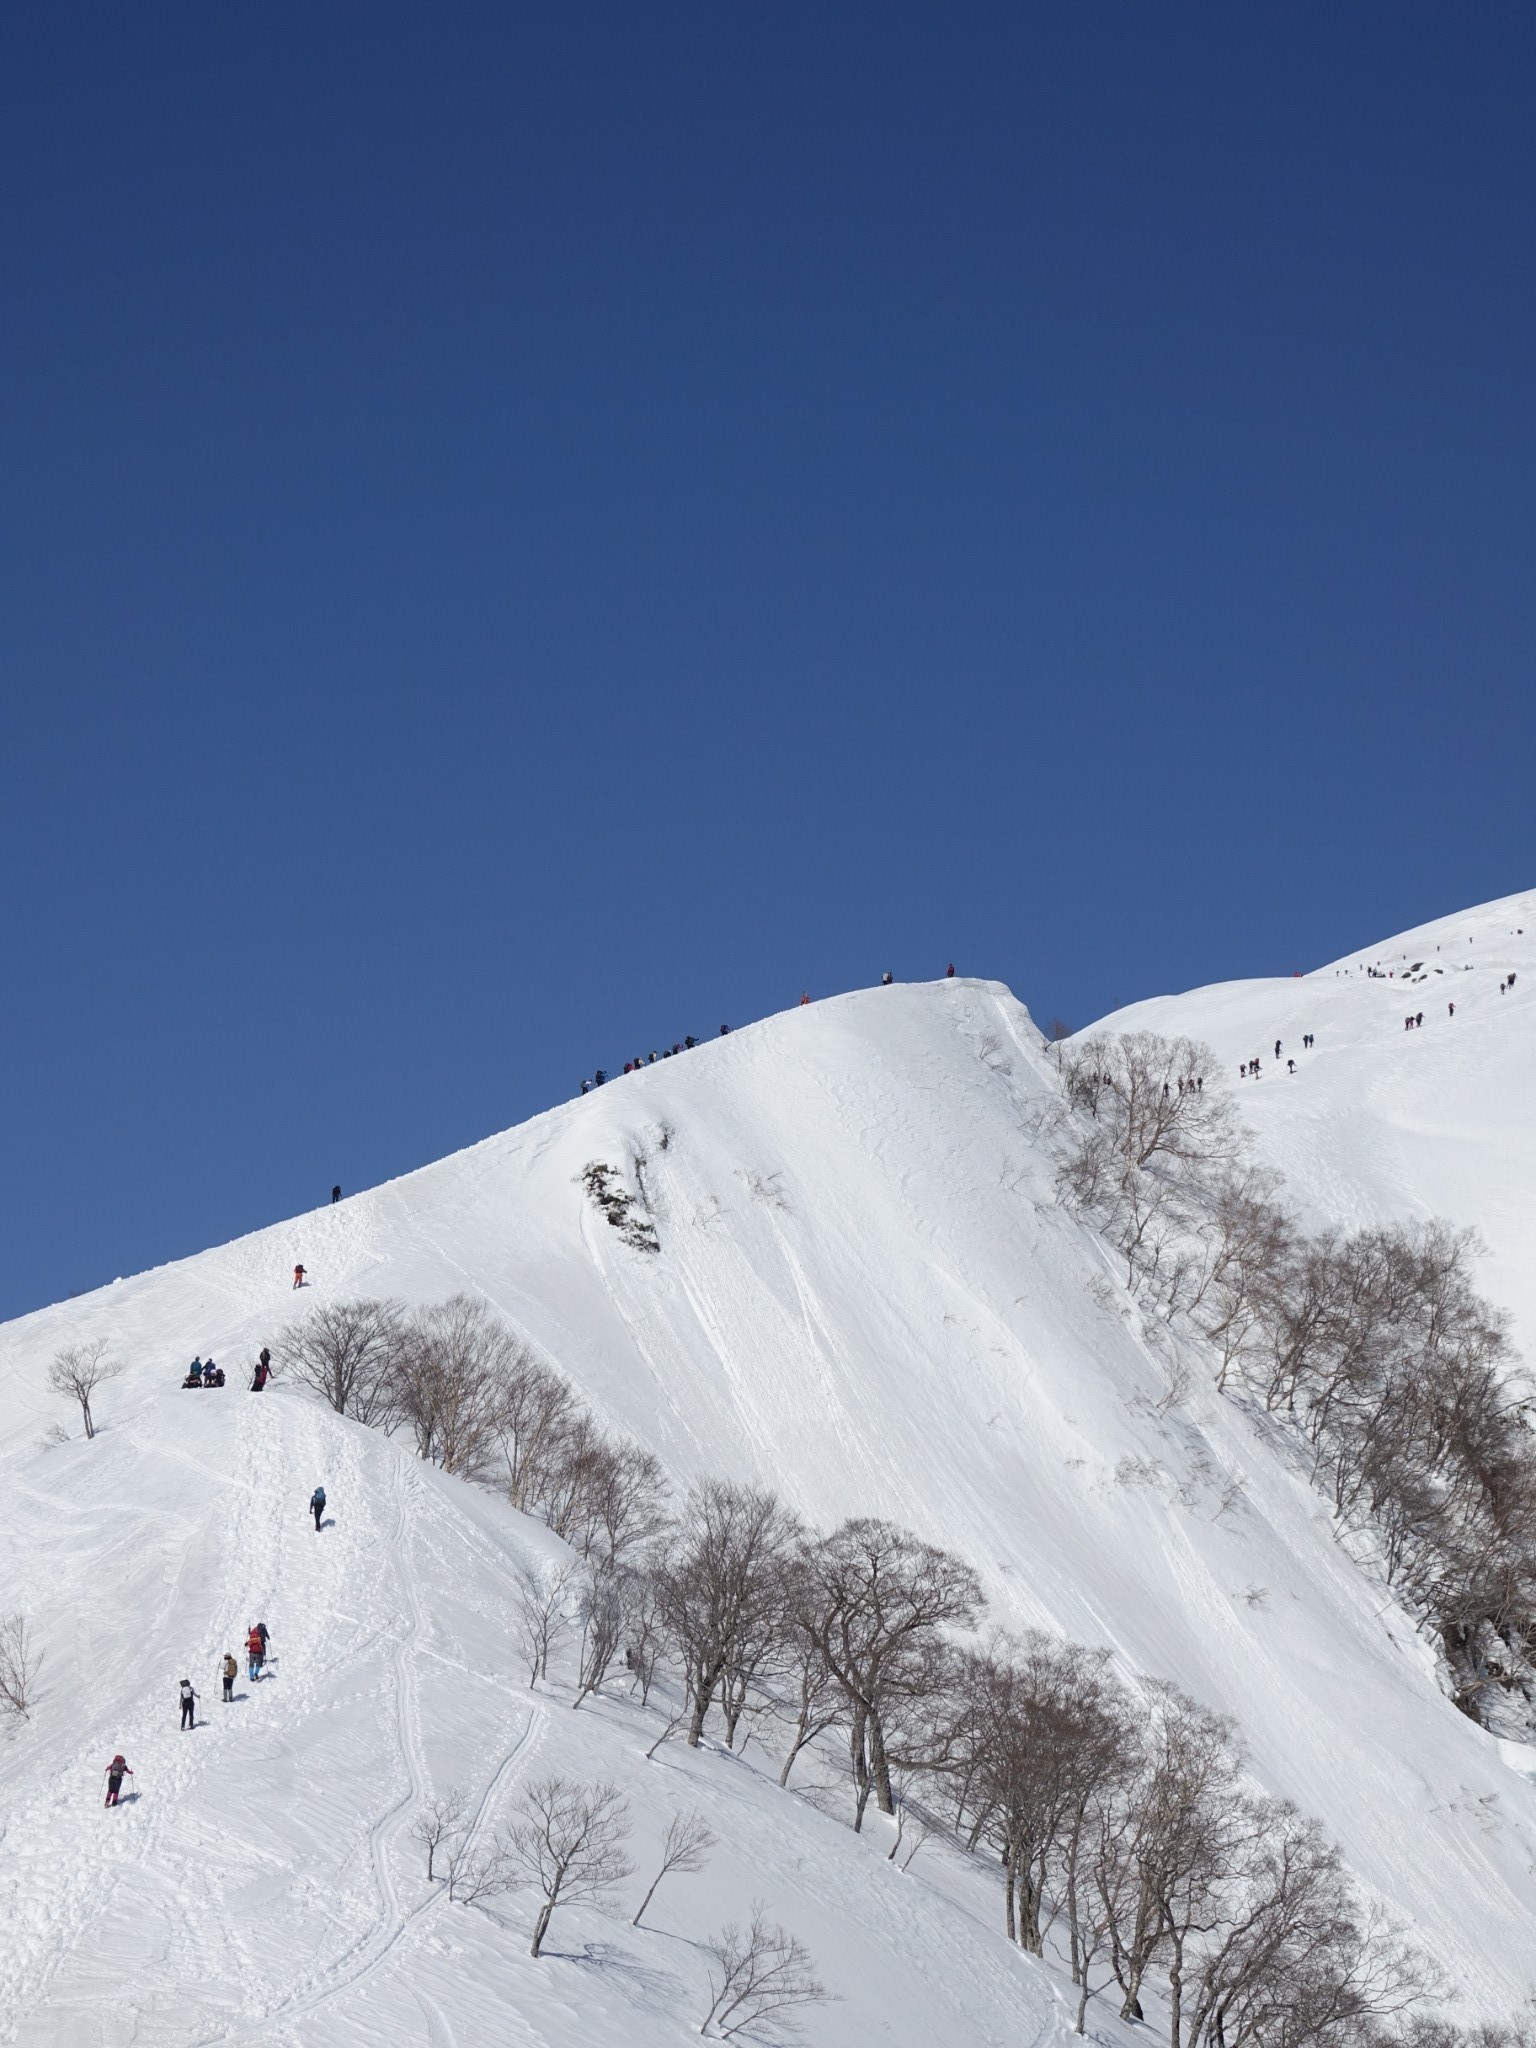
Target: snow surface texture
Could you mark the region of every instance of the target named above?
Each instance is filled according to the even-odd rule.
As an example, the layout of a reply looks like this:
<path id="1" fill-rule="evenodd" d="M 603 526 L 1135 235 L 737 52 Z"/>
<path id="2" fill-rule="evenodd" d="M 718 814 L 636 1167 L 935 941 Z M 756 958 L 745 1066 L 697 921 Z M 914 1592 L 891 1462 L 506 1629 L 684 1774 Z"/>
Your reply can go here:
<path id="1" fill-rule="evenodd" d="M 1418 1926 L 1475 2014 L 1508 2014 L 1536 1988 L 1530 1913 L 1536 1881 L 1536 1759 L 1460 1717 L 1438 1688 L 1432 1653 L 1387 1594 L 1348 1559 L 1279 1439 L 1204 1386 L 1162 1414 L 1169 1369 L 1097 1240 L 1058 1206 L 1033 1114 L 1055 1097 L 1049 1050 L 1002 986 L 960 980 L 869 991 L 794 1010 L 609 1086 L 401 1181 L 6 1326 L 0 1334 L 0 1606 L 30 1611 L 48 1654 L 32 1722 L 0 1740 L 0 2037 L 33 2044 L 356 2043 L 665 2043 L 695 2035 L 706 2001 L 702 1938 L 757 1899 L 806 1942 L 838 2003 L 810 2016 L 810 2039 L 828 2044 L 1037 2043 L 1067 2032 L 1065 1978 L 1008 1947 L 990 1870 L 931 1844 L 908 1872 L 887 1863 L 888 1822 L 853 1837 L 845 1789 L 829 1803 L 775 1787 L 776 1760 L 650 1745 L 663 1724 L 616 1685 L 573 1715 L 570 1685 L 530 1691 L 509 1628 L 512 1571 L 561 1551 L 542 1528 L 284 1385 L 246 1392 L 254 1352 L 315 1302 L 373 1293 L 422 1302 L 479 1291 L 569 1377 L 607 1425 L 654 1448 L 679 1486 L 705 1473 L 768 1483 L 822 1526 L 855 1511 L 890 1515 L 978 1566 L 999 1624 L 1041 1624 L 1113 1649 L 1123 1672 L 1165 1676 L 1242 1724 L 1258 1781 L 1321 1817 L 1364 1884 Z M 1532 1320 L 1518 1295 L 1532 1087 L 1517 1050 L 1536 944 L 1519 938 L 1457 982 L 1453 1024 L 1407 1035 L 1394 985 L 1319 976 L 1169 1000 L 1158 1024 L 1222 1038 L 1229 1000 L 1236 1061 L 1315 1028 L 1315 1068 L 1240 1085 L 1238 1098 L 1320 1219 L 1435 1211 L 1481 1227 L 1499 1254 L 1489 1291 Z M 557 1913 L 545 1959 L 529 1958 L 530 1895 L 472 1910 L 430 1888 L 407 1830 L 422 1797 L 462 1784 L 487 1838 L 531 1776 L 612 1777 L 633 1804 L 636 1874 L 614 1907 Z M 101 1393 L 94 1444 L 44 1386 L 55 1349 L 100 1335 L 129 1368 Z M 668 1879 L 640 1931 L 627 1925 L 669 1818 L 698 1806 L 722 1839 L 705 1874 Z M 270 1624 L 275 1669 L 224 1707 L 214 1667 L 256 1617 Z M 1342 1136 L 1266 1105 L 1329 1072 Z M 598 1162 L 656 1236 L 614 1226 L 582 1181 Z M 1424 1107 L 1395 1114 L 1382 1062 L 1416 1060 Z M 116 1748 L 134 1765 L 133 1803 L 103 1811 L 101 1770 Z M 231 1369 L 222 1392 L 179 1390 L 194 1351 Z M 176 1680 L 188 1673 L 203 1694 L 196 1730 L 177 1731 Z M 1490 1046 L 1481 1086 L 1458 1068 L 1478 1030 Z M 1459 921 L 1492 943 L 1508 904 Z M 304 1509 L 317 1482 L 330 1500 L 318 1537 Z"/>

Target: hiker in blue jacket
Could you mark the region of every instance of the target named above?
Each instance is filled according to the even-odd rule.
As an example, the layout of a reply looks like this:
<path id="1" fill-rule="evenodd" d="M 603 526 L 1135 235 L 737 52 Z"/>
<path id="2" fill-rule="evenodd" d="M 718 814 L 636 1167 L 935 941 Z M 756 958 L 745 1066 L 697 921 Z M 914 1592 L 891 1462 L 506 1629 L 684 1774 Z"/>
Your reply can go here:
<path id="1" fill-rule="evenodd" d="M 314 1516 L 316 1532 L 320 1532 L 322 1517 L 326 1503 L 326 1495 L 323 1486 L 317 1486 L 310 1499 L 309 1506 Z"/>

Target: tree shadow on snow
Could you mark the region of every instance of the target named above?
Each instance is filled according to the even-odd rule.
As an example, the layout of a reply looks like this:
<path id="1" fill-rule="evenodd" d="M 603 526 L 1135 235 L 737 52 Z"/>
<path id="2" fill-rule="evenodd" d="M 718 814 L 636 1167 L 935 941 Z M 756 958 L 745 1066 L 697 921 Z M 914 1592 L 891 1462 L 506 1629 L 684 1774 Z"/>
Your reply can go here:
<path id="1" fill-rule="evenodd" d="M 618 1978 L 630 1992 L 654 2010 L 673 2010 L 681 1989 L 681 1980 L 669 1972 L 652 1968 L 638 1960 L 632 1953 L 612 1942 L 587 1942 L 579 1951 L 565 1951 L 546 1946 L 544 1954 L 553 1960 L 562 1960 Z"/>

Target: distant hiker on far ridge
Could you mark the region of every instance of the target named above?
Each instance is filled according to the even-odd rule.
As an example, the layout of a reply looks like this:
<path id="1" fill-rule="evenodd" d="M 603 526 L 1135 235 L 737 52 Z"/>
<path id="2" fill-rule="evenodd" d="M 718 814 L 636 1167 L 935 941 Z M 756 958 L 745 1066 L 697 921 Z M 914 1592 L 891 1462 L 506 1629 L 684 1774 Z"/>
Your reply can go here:
<path id="1" fill-rule="evenodd" d="M 232 1688 L 238 1672 L 237 1661 L 232 1653 L 226 1652 L 220 1664 L 224 1703 L 231 1703 L 233 1698 Z"/>
<path id="2" fill-rule="evenodd" d="M 181 1717 L 180 1726 L 183 1731 L 195 1727 L 196 1694 L 189 1679 L 183 1678 L 180 1682 L 180 1705 Z"/>
<path id="3" fill-rule="evenodd" d="M 342 1191 L 340 1185 L 336 1183 L 333 1187 L 331 1195 L 331 1204 L 334 1205 L 338 1204 L 342 1197 Z"/>
<path id="4" fill-rule="evenodd" d="M 303 1264 L 295 1264 L 293 1286 L 296 1291 L 305 1284 L 305 1277 L 306 1269 Z"/>
<path id="5" fill-rule="evenodd" d="M 322 1523 L 322 1518 L 326 1504 L 326 1495 L 323 1486 L 317 1486 L 312 1495 L 309 1504 L 310 1509 L 313 1513 L 316 1531 L 320 1531 Z"/>
<path id="6" fill-rule="evenodd" d="M 127 1765 L 125 1759 L 120 1753 L 115 1755 L 106 1768 L 107 1784 L 106 1796 L 104 1804 L 109 1807 L 116 1807 L 120 1802 L 120 1794 L 123 1778 L 134 1774 Z"/>
<path id="7" fill-rule="evenodd" d="M 954 962 L 949 962 L 946 972 L 946 978 L 954 978 L 955 974 Z"/>
<path id="8" fill-rule="evenodd" d="M 894 977 L 890 970 L 887 970 L 882 973 L 881 986 L 887 986 L 892 985 Z"/>

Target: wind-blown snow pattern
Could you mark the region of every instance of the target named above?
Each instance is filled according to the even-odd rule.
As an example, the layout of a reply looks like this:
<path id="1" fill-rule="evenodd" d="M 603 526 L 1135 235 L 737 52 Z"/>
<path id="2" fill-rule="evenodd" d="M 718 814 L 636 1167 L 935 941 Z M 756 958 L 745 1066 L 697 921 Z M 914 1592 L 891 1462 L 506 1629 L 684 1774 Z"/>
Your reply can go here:
<path id="1" fill-rule="evenodd" d="M 39 2044 L 432 2043 L 672 2042 L 695 2033 L 706 2002 L 703 1938 L 757 1898 L 808 1945 L 837 2003 L 810 2016 L 810 2039 L 831 2044 L 1044 2043 L 1071 2023 L 1063 1976 L 1008 1947 L 990 1870 L 934 1844 L 906 1871 L 887 1861 L 888 1823 L 853 1836 L 846 1796 L 822 1809 L 755 1759 L 667 1743 L 619 1685 L 573 1714 L 569 1688 L 530 1689 L 509 1628 L 512 1572 L 560 1551 L 540 1527 L 282 1384 L 246 1392 L 254 1352 L 316 1302 L 372 1294 L 425 1303 L 464 1288 L 483 1295 L 565 1373 L 607 1426 L 655 1449 L 678 1487 L 706 1474 L 769 1483 L 811 1521 L 881 1513 L 966 1556 L 983 1575 L 995 1624 L 1042 1624 L 1112 1649 L 1123 1673 L 1166 1677 L 1240 1721 L 1259 1782 L 1321 1817 L 1364 1885 L 1423 1932 L 1471 2015 L 1509 2013 L 1534 1989 L 1535 1756 L 1493 1740 L 1453 1710 L 1412 1622 L 1335 1541 L 1326 1511 L 1261 1425 L 1207 1388 L 1162 1413 L 1168 1370 L 1098 1241 L 1058 1204 L 1036 1113 L 1056 1097 L 1050 1054 L 1023 1008 L 998 984 L 961 980 L 861 992 L 791 1011 L 627 1078 L 400 1181 L 8 1325 L 0 1334 L 0 1606 L 30 1611 L 48 1654 L 32 1721 L 0 1739 L 0 2039 Z M 1379 984 L 1322 975 L 1143 1005 L 1146 1021 L 1233 1039 L 1319 1032 L 1315 1066 L 1293 1081 L 1279 1068 L 1238 1098 L 1317 1216 L 1439 1212 L 1481 1227 L 1497 1252 L 1488 1288 L 1516 1309 L 1532 1162 L 1516 1113 L 1528 999 L 1524 952 L 1497 953 L 1499 904 L 1462 922 L 1488 944 L 1442 1037 L 1375 1030 Z M 633 1805 L 636 1877 L 611 1908 L 561 1911 L 545 1959 L 527 1956 L 532 1902 L 516 1892 L 479 1911 L 429 1888 L 408 1828 L 423 1796 L 462 1784 L 486 1840 L 531 1776 L 612 1777 Z M 55 1349 L 99 1336 L 128 1367 L 101 1395 L 95 1443 L 44 1386 Z M 668 1879 L 641 1930 L 627 1924 L 670 1816 L 702 1807 L 722 1839 L 705 1874 Z M 659 1252 L 626 1243 L 580 1184 L 590 1163 L 610 1165 L 656 1230 Z M 215 1663 L 259 1617 L 272 1628 L 273 1672 L 221 1704 Z M 1382 1061 L 1442 1063 L 1399 1116 Z M 118 1748 L 135 1768 L 132 1803 L 104 1811 L 101 1770 Z M 194 1351 L 231 1369 L 221 1392 L 180 1391 Z M 1330 1072 L 1333 1109 L 1267 1108 Z M 200 1687 L 199 1727 L 177 1731 L 176 1680 Z M 1486 1084 L 1451 1077 L 1483 1033 Z M 318 1536 L 304 1508 L 317 1482 L 330 1502 Z M 1487 1144 L 1500 1191 L 1474 1202 Z"/>

